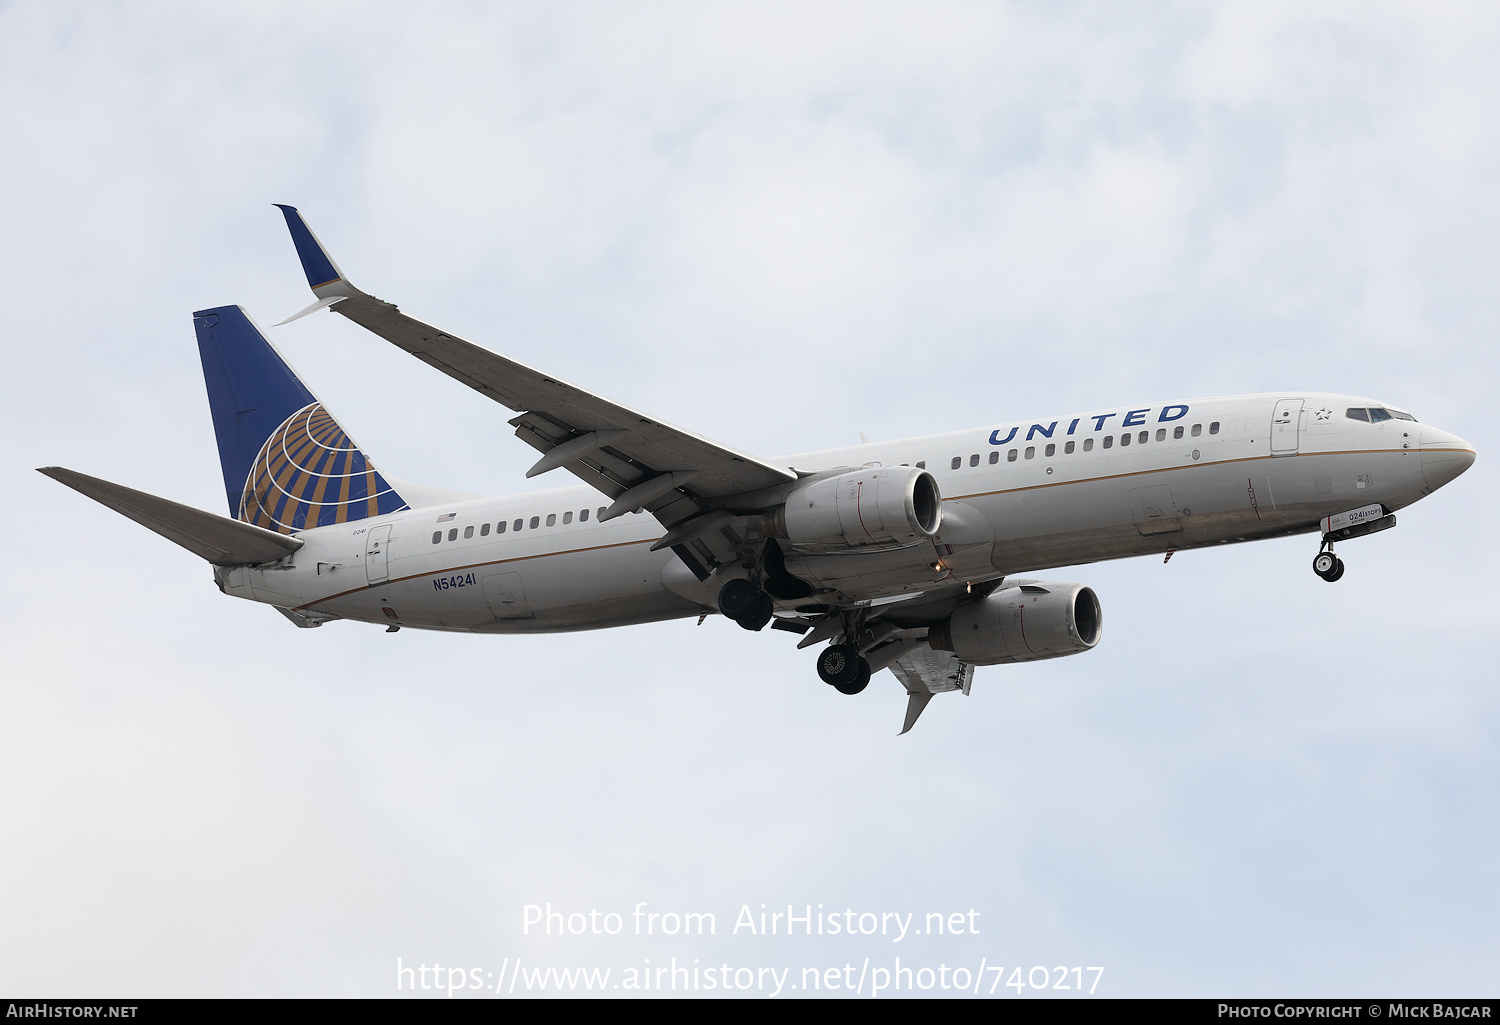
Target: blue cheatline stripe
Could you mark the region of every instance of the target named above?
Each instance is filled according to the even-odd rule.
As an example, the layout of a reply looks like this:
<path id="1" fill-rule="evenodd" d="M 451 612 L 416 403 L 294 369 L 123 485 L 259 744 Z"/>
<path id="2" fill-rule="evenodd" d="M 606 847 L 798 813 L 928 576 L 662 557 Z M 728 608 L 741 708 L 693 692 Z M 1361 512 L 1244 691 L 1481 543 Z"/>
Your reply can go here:
<path id="1" fill-rule="evenodd" d="M 289 205 L 275 204 L 283 213 L 310 287 L 315 288 L 339 279 L 339 273 L 295 208 Z"/>

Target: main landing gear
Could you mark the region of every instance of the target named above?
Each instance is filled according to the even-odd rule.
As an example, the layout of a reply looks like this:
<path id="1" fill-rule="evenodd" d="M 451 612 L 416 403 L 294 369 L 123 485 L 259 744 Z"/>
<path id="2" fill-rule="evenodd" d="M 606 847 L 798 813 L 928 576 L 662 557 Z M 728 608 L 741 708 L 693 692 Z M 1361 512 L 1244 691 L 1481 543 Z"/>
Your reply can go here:
<path id="1" fill-rule="evenodd" d="M 872 673 L 868 662 L 858 654 L 857 648 L 853 645 L 840 644 L 827 647 L 818 655 L 817 668 L 820 678 L 840 692 L 847 695 L 857 694 L 864 690 L 870 680 Z"/>
<path id="2" fill-rule="evenodd" d="M 773 599 L 747 579 L 731 579 L 724 584 L 719 593 L 718 602 L 720 612 L 746 630 L 761 631 L 772 619 L 774 611 Z"/>
<path id="3" fill-rule="evenodd" d="M 1315 574 L 1330 583 L 1338 581 L 1343 575 L 1345 570 L 1345 565 L 1341 559 L 1337 557 L 1330 546 L 1320 551 L 1313 561 L 1313 570 Z"/>
<path id="4" fill-rule="evenodd" d="M 755 631 L 763 629 L 773 617 L 774 605 L 772 598 L 746 578 L 728 580 L 721 588 L 718 598 L 719 611 L 745 629 Z M 849 644 L 835 644 L 824 649 L 818 656 L 817 668 L 820 678 L 843 694 L 852 695 L 862 692 L 871 680 L 872 671 L 868 661 L 860 655 L 857 647 Z"/>

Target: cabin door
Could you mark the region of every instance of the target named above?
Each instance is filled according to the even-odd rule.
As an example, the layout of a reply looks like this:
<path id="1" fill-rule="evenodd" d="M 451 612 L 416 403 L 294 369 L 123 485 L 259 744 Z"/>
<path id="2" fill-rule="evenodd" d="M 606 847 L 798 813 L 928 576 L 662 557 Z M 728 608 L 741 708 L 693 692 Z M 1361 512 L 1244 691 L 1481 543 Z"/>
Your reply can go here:
<path id="1" fill-rule="evenodd" d="M 366 533 L 365 550 L 365 562 L 368 583 L 372 585 L 382 584 L 389 580 L 388 552 L 392 525 L 386 524 L 372 528 Z"/>
<path id="2" fill-rule="evenodd" d="M 1295 455 L 1299 451 L 1299 424 L 1304 400 L 1288 398 L 1279 400 L 1276 405 L 1271 424 L 1271 456 Z"/>

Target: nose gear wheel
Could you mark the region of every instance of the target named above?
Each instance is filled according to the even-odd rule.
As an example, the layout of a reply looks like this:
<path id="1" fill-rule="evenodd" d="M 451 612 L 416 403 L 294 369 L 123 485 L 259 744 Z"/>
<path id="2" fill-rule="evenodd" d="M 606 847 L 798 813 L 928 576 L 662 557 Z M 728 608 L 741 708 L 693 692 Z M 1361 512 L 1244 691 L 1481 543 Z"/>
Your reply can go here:
<path id="1" fill-rule="evenodd" d="M 1313 562 L 1313 572 L 1324 580 L 1331 583 L 1340 579 L 1344 575 L 1345 566 L 1342 560 L 1336 556 L 1330 548 L 1319 552 Z"/>

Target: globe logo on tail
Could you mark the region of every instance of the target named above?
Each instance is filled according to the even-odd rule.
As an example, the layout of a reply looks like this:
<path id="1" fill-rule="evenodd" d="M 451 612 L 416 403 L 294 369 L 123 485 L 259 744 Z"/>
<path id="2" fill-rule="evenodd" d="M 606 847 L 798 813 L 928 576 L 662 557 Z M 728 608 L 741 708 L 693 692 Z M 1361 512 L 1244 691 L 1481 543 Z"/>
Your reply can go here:
<path id="1" fill-rule="evenodd" d="M 241 501 L 240 520 L 286 534 L 313 527 L 353 521 L 401 510 L 407 506 L 323 406 L 316 401 L 293 414 L 271 434 L 252 463 Z"/>

